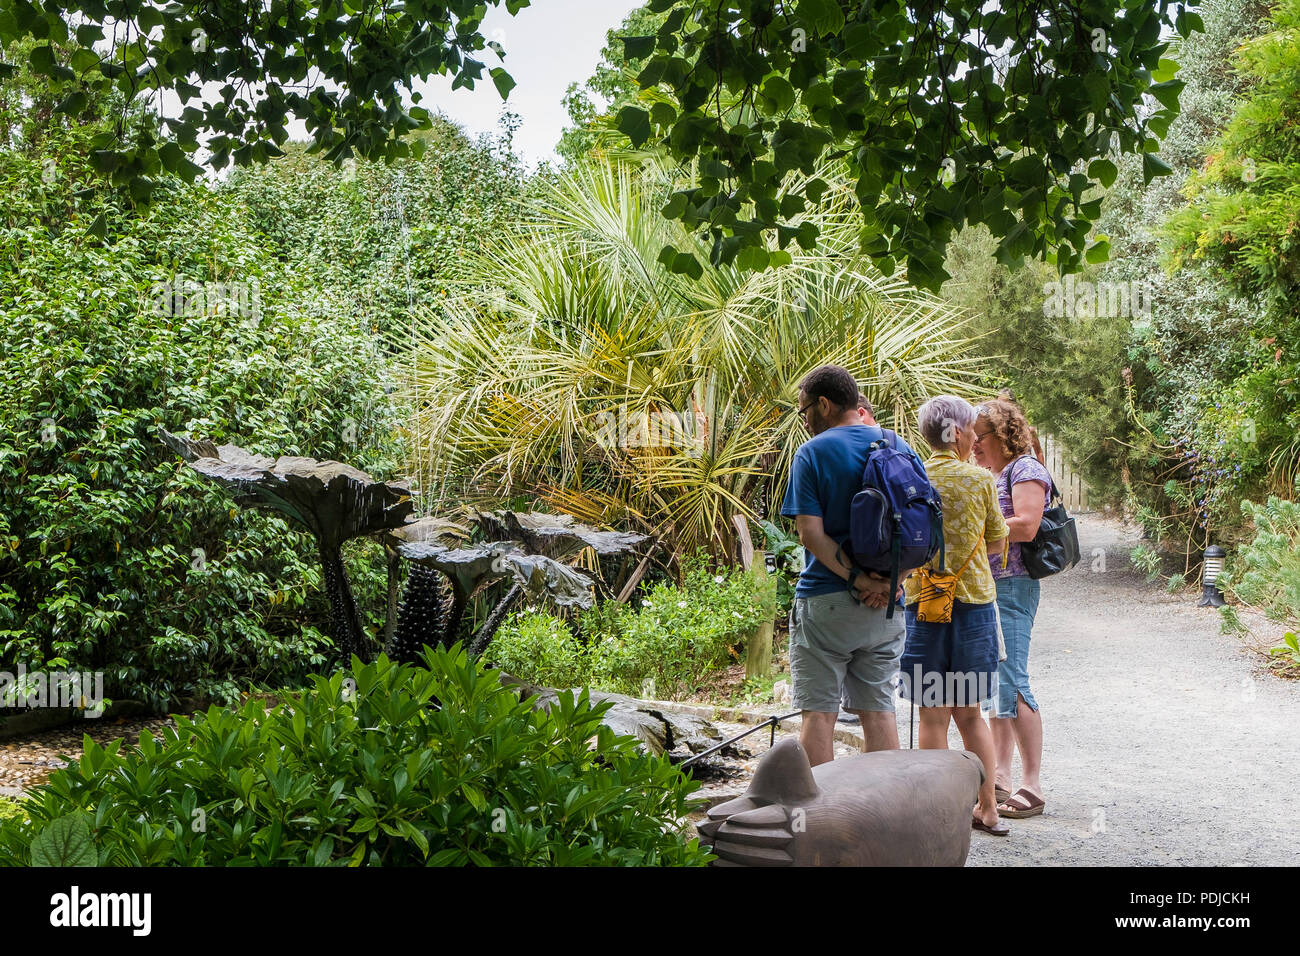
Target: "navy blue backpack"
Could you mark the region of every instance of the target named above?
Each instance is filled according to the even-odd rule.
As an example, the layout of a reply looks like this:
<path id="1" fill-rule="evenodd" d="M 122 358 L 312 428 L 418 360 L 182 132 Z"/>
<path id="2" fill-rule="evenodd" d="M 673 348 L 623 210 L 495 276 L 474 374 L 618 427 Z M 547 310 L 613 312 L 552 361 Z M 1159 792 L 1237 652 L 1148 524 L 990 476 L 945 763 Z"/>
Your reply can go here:
<path id="1" fill-rule="evenodd" d="M 913 456 L 899 449 L 895 432 L 883 429 L 884 438 L 870 444 L 860 490 L 853 498 L 850 515 L 850 546 L 854 563 L 864 569 L 889 575 L 891 583 L 887 617 L 892 619 L 899 579 L 939 555 L 941 568 L 943 563 L 942 503 L 938 492 Z"/>

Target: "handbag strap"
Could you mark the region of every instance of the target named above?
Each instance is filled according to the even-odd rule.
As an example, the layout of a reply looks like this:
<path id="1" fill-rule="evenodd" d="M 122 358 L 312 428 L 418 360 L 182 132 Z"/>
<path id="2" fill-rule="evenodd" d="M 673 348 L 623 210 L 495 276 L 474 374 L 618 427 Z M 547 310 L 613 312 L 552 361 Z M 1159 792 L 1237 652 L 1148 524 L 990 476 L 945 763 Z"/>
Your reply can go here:
<path id="1" fill-rule="evenodd" d="M 955 577 L 959 578 L 969 565 L 980 548 L 984 541 L 985 531 L 983 528 L 975 545 L 966 561 L 956 573 Z"/>
<path id="2" fill-rule="evenodd" d="M 1006 487 L 1008 498 L 1011 499 L 1012 491 L 1011 474 L 1014 469 L 1014 465 L 1025 458 L 1031 458 L 1034 456 L 1027 454 L 1019 456 L 1010 463 L 1004 472 L 1006 479 Z M 1049 481 L 1050 489 L 1047 508 L 1052 502 L 1063 498 L 1058 489 L 1053 476 L 1049 471 Z"/>
<path id="3" fill-rule="evenodd" d="M 953 575 L 954 578 L 959 578 L 969 565 L 978 551 L 984 540 L 985 530 L 982 529 L 975 545 L 968 557 L 961 567 Z M 933 573 L 943 574 L 942 568 L 936 568 Z M 930 571 L 928 565 L 918 570 Z"/>

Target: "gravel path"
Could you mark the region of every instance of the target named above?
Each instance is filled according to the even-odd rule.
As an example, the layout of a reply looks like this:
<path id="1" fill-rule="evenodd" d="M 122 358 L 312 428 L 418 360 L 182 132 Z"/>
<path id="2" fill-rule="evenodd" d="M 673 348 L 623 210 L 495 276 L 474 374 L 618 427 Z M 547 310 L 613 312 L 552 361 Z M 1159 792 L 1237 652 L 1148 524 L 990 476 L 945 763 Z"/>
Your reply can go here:
<path id="1" fill-rule="evenodd" d="M 1013 834 L 1005 839 L 973 834 L 970 865 L 1294 865 L 1300 861 L 1300 824 L 1293 810 L 1300 783 L 1296 730 L 1300 723 L 1300 683 L 1270 675 L 1239 638 L 1220 634 L 1218 612 L 1196 606 L 1196 595 L 1186 591 L 1171 595 L 1133 570 L 1127 556 L 1138 534 L 1116 523 L 1089 514 L 1078 519 L 1083 561 L 1069 573 L 1045 580 L 1030 651 L 1030 683 L 1043 711 L 1045 813 L 1041 817 L 1008 821 Z M 1281 630 L 1254 617 L 1256 633 L 1271 637 Z M 907 741 L 907 713 L 900 713 L 900 740 Z M 1103 555 L 1106 571 L 1094 570 Z M 954 731 L 949 746 L 961 746 Z"/>

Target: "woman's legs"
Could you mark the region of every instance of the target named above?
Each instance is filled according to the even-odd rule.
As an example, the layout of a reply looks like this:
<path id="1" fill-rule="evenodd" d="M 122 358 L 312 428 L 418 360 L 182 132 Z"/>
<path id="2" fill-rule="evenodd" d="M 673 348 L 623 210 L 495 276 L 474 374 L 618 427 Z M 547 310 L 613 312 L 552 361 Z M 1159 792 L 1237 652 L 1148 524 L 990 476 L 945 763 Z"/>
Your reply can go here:
<path id="1" fill-rule="evenodd" d="M 990 722 L 997 760 L 996 785 L 1002 789 L 1014 792 L 1012 784 L 1012 768 L 1013 750 L 1019 750 L 1022 766 L 1021 785 L 1036 796 L 1041 798 L 1042 721 L 1040 712 L 1028 706 L 1023 697 L 1017 694 L 1018 710 L 1015 718 L 991 718 Z"/>
<path id="2" fill-rule="evenodd" d="M 1017 744 L 1017 736 L 1013 718 L 1001 718 L 992 715 L 989 722 L 995 750 L 996 760 L 995 784 L 1000 790 L 1013 791 L 1012 763 L 1014 751 Z"/>
<path id="3" fill-rule="evenodd" d="M 918 708 L 920 719 L 920 728 L 918 734 L 919 749 L 947 749 L 947 729 L 952 712 L 952 708 L 946 707 L 929 707 L 923 706 Z"/>
<path id="4" fill-rule="evenodd" d="M 979 801 L 975 815 L 987 826 L 995 826 L 999 818 L 994 790 L 994 776 L 988 772 L 988 768 L 995 765 L 994 743 L 991 733 L 980 712 L 979 706 L 952 708 L 952 715 L 962 739 L 965 749 L 975 754 L 985 766 L 984 780 L 979 789 Z"/>
<path id="5" fill-rule="evenodd" d="M 1020 753 L 1022 765 L 1021 786 L 1029 791 L 1037 797 L 1042 798 L 1042 787 L 1040 778 L 1042 751 L 1042 724 L 1040 712 L 1028 706 L 1023 697 L 1018 695 L 1018 712 L 1016 717 L 1006 722 L 1013 725 L 1015 739 Z"/>
<path id="6" fill-rule="evenodd" d="M 1041 799 L 1042 724 L 1037 702 L 1029 688 L 1028 661 L 1031 635 L 1040 595 L 1039 581 L 1020 576 L 997 580 L 998 609 L 1008 658 L 999 664 L 998 675 L 999 693 L 991 726 L 997 761 L 995 780 L 999 787 L 1014 792 L 1011 769 L 1014 748 L 1019 750 L 1022 764 L 1022 786 Z"/>

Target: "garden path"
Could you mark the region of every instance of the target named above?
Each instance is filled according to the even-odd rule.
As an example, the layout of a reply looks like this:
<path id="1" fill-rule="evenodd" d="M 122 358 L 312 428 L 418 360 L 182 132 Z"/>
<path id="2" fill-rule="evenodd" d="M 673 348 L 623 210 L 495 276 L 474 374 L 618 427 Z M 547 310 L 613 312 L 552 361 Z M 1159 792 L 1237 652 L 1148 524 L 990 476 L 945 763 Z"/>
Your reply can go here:
<path id="1" fill-rule="evenodd" d="M 1133 568 L 1127 557 L 1139 534 L 1097 514 L 1078 518 L 1083 561 L 1068 573 L 1045 580 L 1030 655 L 1031 684 L 1044 716 L 1044 816 L 1012 821 L 1009 839 L 973 834 L 969 865 L 1294 865 L 1300 861 L 1300 821 L 1293 810 L 1300 790 L 1300 682 L 1273 677 L 1241 638 L 1220 634 L 1218 612 L 1198 606 L 1187 590 L 1171 594 Z M 1241 615 L 1261 639 L 1275 644 L 1281 629 L 1257 616 Z M 907 711 L 899 710 L 900 740 L 907 741 Z M 954 730 L 949 746 L 961 747 Z"/>

